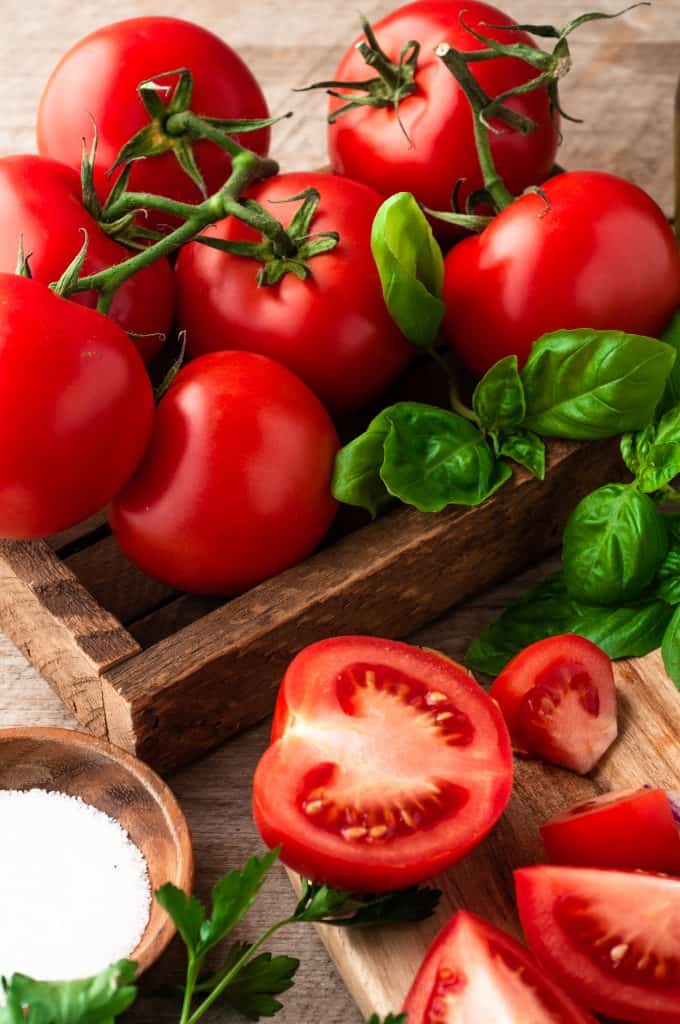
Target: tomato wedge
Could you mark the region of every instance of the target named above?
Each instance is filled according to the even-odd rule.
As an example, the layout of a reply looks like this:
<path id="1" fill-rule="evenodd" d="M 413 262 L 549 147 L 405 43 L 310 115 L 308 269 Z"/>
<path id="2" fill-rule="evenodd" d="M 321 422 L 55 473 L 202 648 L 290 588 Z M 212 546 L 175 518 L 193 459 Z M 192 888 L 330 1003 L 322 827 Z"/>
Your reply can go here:
<path id="1" fill-rule="evenodd" d="M 634 1024 L 680 1024 L 680 880 L 656 874 L 544 865 L 515 871 L 519 912 L 527 941 L 540 965 L 585 1005 L 594 1010 Z"/>
<path id="2" fill-rule="evenodd" d="M 308 647 L 293 660 L 284 677 L 275 714 L 271 745 L 257 767 L 254 783 L 254 817 L 267 846 L 282 845 L 281 861 L 312 880 L 355 892 L 391 891 L 425 881 L 457 861 L 481 841 L 504 811 L 512 788 L 512 760 L 509 738 L 499 710 L 465 669 L 437 653 L 384 639 L 356 636 L 325 640 Z"/>
<path id="3" fill-rule="evenodd" d="M 527 950 L 509 935 L 469 912 L 461 911 L 441 931 L 428 951 L 405 1002 L 404 1009 L 408 1016 L 408 1024 L 596 1024 L 590 1014 L 576 1003 L 540 970 Z"/>
<path id="4" fill-rule="evenodd" d="M 601 649 L 587 639 L 573 634 L 546 638 L 526 648 L 509 663 L 493 684 L 490 693 L 502 710 L 517 752 L 529 757 L 536 757 L 583 774 L 592 769 L 617 736 L 616 693 L 611 660 Z"/>
<path id="5" fill-rule="evenodd" d="M 663 789 L 638 789 L 606 794 L 576 806 L 552 818 L 541 827 L 541 836 L 550 862 L 578 866 L 640 870 L 680 875 L 680 831 L 674 817 L 668 796 Z"/>

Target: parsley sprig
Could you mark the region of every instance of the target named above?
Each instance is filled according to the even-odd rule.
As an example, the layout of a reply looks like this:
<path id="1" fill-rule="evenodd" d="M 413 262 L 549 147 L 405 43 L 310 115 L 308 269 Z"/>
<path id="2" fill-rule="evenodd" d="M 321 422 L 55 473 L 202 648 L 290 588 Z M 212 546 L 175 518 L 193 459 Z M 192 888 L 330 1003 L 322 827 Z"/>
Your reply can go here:
<path id="1" fill-rule="evenodd" d="M 184 983 L 163 993 L 181 996 L 180 1024 L 196 1024 L 217 1001 L 253 1021 L 276 1015 L 283 1005 L 276 997 L 292 988 L 300 960 L 283 955 L 275 955 L 262 949 L 276 932 L 292 924 L 311 923 L 340 927 L 363 927 L 379 924 L 422 921 L 434 912 L 440 897 L 439 891 L 430 887 L 414 887 L 404 891 L 360 897 L 303 879 L 299 899 L 291 914 L 271 925 L 252 943 L 240 940 L 225 944 L 218 966 L 208 967 L 208 957 L 230 937 L 254 903 L 280 851 L 274 850 L 260 857 L 252 856 L 242 870 L 230 870 L 213 888 L 209 907 L 197 898 L 168 883 L 156 892 L 156 898 L 172 919 L 185 946 L 187 962 Z M 43 982 L 17 974 L 3 982 L 7 1005 L 0 1007 L 0 1024 L 110 1024 L 137 999 L 136 964 L 124 959 L 92 978 L 67 982 Z M 375 1014 L 368 1024 L 405 1024 L 405 1015 L 390 1015 L 382 1021 Z"/>

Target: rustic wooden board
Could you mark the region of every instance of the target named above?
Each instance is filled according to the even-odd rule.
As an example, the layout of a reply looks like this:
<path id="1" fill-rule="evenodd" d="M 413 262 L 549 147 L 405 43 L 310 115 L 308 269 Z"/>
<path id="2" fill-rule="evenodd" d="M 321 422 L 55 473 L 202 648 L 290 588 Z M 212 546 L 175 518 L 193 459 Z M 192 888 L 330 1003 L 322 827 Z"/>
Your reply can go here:
<path id="1" fill-rule="evenodd" d="M 3 629 L 50 683 L 63 701 L 88 730 L 99 736 L 105 736 L 107 732 L 104 714 L 100 677 L 103 672 L 140 651 L 139 645 L 110 613 L 100 606 L 46 542 L 19 543 L 0 541 L 0 622 Z"/>
<path id="2" fill-rule="evenodd" d="M 652 784 L 671 789 L 680 787 L 680 700 L 676 689 L 666 675 L 658 652 L 645 658 L 620 663 L 615 667 L 619 697 L 620 737 L 591 776 L 583 778 L 553 766 L 517 759 L 514 791 L 506 814 L 490 836 L 466 859 L 435 881 L 444 893 L 435 918 L 415 926 L 357 930 L 319 927 L 321 938 L 364 1016 L 398 1011 L 427 949 L 437 931 L 457 909 L 467 908 L 521 938 L 513 895 L 512 869 L 543 860 L 539 826 L 556 812 L 606 791 Z"/>

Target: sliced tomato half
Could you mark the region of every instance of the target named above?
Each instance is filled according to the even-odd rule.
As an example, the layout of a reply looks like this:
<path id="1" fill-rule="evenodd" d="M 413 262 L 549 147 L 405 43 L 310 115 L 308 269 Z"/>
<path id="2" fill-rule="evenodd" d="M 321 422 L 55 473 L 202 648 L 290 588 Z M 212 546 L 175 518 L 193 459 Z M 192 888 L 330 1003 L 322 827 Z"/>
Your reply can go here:
<path id="1" fill-rule="evenodd" d="M 288 668 L 278 698 L 271 745 L 259 763 L 254 780 L 254 819 L 264 840 L 271 847 L 282 845 L 281 861 L 310 879 L 355 892 L 380 892 L 407 887 L 432 877 L 465 855 L 486 835 L 506 807 L 512 784 L 512 761 L 509 737 L 498 708 L 464 668 L 438 654 L 401 643 L 370 637 L 342 637 L 313 644 L 298 655 Z"/>
<path id="2" fill-rule="evenodd" d="M 595 1024 L 594 1018 L 544 974 L 528 951 L 509 935 L 470 913 L 460 911 L 439 934 L 430 948 L 403 1006 L 410 1024 Z"/>
<path id="3" fill-rule="evenodd" d="M 526 648 L 509 663 L 493 684 L 489 695 L 499 703 L 511 734 L 513 745 L 518 753 L 557 764 L 582 774 L 592 769 L 617 736 L 616 692 L 611 659 L 597 646 L 585 638 L 573 634 L 546 638 Z"/>
<path id="4" fill-rule="evenodd" d="M 576 806 L 552 818 L 541 827 L 541 833 L 548 858 L 551 862 L 579 866 L 640 870 L 680 875 L 680 834 L 668 796 L 663 789 L 639 789 L 606 794 Z"/>
<path id="5" fill-rule="evenodd" d="M 515 871 L 519 912 L 527 941 L 541 966 L 585 1006 L 620 1020 L 640 1024 L 680 1024 L 680 880 L 657 874 L 543 865 Z"/>

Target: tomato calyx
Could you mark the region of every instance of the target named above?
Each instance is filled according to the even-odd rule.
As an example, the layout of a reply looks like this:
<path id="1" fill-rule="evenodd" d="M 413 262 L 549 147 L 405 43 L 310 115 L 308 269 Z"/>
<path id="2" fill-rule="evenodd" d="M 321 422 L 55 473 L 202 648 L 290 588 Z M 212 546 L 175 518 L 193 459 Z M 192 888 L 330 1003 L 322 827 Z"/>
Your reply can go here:
<path id="1" fill-rule="evenodd" d="M 310 187 L 287 199 L 274 201 L 286 203 L 303 200 L 287 228 L 255 201 L 247 199 L 231 204 L 227 211 L 263 236 L 260 242 L 231 241 L 207 236 L 198 237 L 197 241 L 204 245 L 226 253 L 256 260 L 262 264 L 257 274 L 258 286 L 275 286 L 290 272 L 303 281 L 311 277 L 312 271 L 308 261 L 316 256 L 334 249 L 340 241 L 340 233 L 333 231 L 310 233 L 310 228 L 320 201 L 320 193 L 316 188 Z"/>
<path id="2" fill-rule="evenodd" d="M 363 81 L 320 81 L 297 91 L 307 91 L 324 88 L 330 96 L 345 101 L 343 105 L 328 115 L 328 123 L 332 124 L 345 114 L 358 107 L 393 108 L 403 132 L 410 146 L 411 141 L 399 117 L 399 107 L 402 101 L 413 94 L 417 88 L 416 78 L 417 64 L 421 47 L 419 42 L 410 39 L 402 46 L 398 62 L 392 61 L 382 49 L 368 20 L 362 17 L 361 22 L 365 38 L 358 43 L 356 48 L 368 66 L 377 71 L 377 76 Z"/>
<path id="3" fill-rule="evenodd" d="M 115 162 L 109 171 L 110 175 L 134 161 L 171 152 L 183 170 L 196 185 L 204 199 L 208 196 L 205 183 L 194 156 L 193 145 L 200 140 L 210 140 L 231 154 L 233 142 L 231 135 L 257 131 L 273 125 L 283 118 L 241 119 L 225 119 L 199 116 L 190 109 L 193 90 L 193 76 L 187 68 L 179 68 L 155 76 L 140 83 L 137 90 L 141 100 L 150 118 L 150 122 L 134 135 L 122 148 Z M 164 83 L 170 79 L 177 79 L 175 86 Z M 163 99 L 163 94 L 168 96 L 167 101 Z"/>

